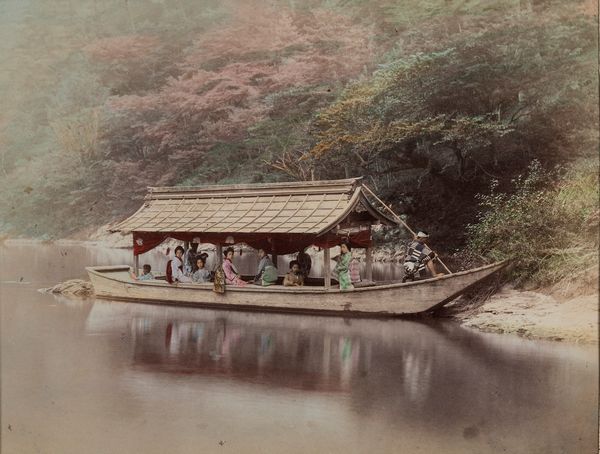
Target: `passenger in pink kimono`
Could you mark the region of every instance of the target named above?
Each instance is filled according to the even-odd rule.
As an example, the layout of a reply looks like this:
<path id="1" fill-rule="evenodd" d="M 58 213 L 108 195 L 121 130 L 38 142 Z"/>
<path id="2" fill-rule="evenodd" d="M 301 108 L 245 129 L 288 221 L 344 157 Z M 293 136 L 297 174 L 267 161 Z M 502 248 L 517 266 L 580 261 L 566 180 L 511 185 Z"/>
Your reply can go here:
<path id="1" fill-rule="evenodd" d="M 231 246 L 224 251 L 225 258 L 222 265 L 223 271 L 225 275 L 225 283 L 231 285 L 240 286 L 244 286 L 248 283 L 242 280 L 239 273 L 235 267 L 232 261 L 234 254 L 234 250 Z"/>

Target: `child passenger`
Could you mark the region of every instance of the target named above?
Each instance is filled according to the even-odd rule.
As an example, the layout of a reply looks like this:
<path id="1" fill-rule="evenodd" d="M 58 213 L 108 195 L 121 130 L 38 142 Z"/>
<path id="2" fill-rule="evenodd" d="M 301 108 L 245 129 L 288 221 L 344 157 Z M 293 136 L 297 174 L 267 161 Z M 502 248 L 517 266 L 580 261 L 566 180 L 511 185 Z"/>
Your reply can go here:
<path id="1" fill-rule="evenodd" d="M 301 273 L 299 264 L 296 260 L 290 261 L 290 271 L 285 275 L 283 284 L 286 286 L 304 286 L 304 277 Z"/>
<path id="2" fill-rule="evenodd" d="M 152 273 L 151 272 L 151 266 L 148 264 L 144 264 L 143 267 L 143 273 L 142 275 L 138 277 L 133 273 L 132 272 L 132 277 L 137 280 L 141 280 L 141 281 L 154 279 L 154 277 Z"/>

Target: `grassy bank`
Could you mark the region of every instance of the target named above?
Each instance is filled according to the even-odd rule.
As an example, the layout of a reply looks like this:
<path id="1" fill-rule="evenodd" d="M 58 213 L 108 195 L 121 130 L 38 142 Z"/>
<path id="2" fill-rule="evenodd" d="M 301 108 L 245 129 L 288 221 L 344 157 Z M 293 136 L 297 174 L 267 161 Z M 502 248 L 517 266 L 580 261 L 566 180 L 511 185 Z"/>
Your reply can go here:
<path id="1" fill-rule="evenodd" d="M 440 315 L 453 317 L 464 325 L 486 331 L 515 334 L 529 338 L 587 343 L 598 343 L 598 217 L 598 160 L 582 160 L 568 169 L 543 170 L 539 163 L 533 163 L 525 174 L 515 179 L 513 193 L 497 192 L 494 185 L 490 193 L 480 196 L 482 210 L 478 222 L 469 226 L 470 238 L 466 256 L 497 260 L 508 258 L 512 259 L 512 266 L 506 274 L 462 297 L 444 309 Z"/>
<path id="2" fill-rule="evenodd" d="M 534 161 L 526 173 L 513 179 L 514 193 L 497 192 L 494 184 L 490 193 L 479 196 L 482 209 L 477 222 L 468 226 L 469 236 L 468 250 L 472 254 L 497 260 L 511 258 L 513 264 L 509 277 L 517 286 L 536 287 L 545 287 L 576 282 L 592 269 L 598 269 L 599 212 L 598 199 L 598 160 L 585 159 L 566 169 L 560 168 L 549 171 L 543 169 L 539 162 Z"/>

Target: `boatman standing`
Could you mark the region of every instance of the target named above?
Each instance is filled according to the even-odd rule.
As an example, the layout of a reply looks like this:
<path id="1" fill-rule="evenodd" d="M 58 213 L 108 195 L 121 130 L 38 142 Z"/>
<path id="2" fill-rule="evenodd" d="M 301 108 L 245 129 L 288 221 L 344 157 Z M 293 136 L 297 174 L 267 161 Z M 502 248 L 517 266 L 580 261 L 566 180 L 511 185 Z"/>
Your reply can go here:
<path id="1" fill-rule="evenodd" d="M 437 256 L 425 243 L 425 241 L 429 236 L 427 232 L 423 231 L 418 231 L 414 238 L 408 246 L 405 257 L 404 266 L 404 271 L 405 273 L 402 282 L 404 282 L 421 278 L 426 268 L 430 271 L 431 276 L 435 277 L 443 275 L 443 273 L 437 273 L 434 262 Z"/>

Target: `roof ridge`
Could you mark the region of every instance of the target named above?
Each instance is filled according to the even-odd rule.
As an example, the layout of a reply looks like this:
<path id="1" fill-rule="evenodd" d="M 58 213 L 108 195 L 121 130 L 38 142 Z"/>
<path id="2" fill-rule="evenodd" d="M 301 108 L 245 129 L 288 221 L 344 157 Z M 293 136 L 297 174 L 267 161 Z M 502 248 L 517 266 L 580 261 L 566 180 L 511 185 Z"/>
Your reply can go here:
<path id="1" fill-rule="evenodd" d="M 364 178 L 361 176 L 346 179 L 332 180 L 302 181 L 285 182 L 263 183 L 251 183 L 224 185 L 179 186 L 148 187 L 148 194 L 165 193 L 200 192 L 218 191 L 231 190 L 236 191 L 240 190 L 281 189 L 313 188 L 321 186 L 325 187 L 348 186 L 353 186 Z"/>

